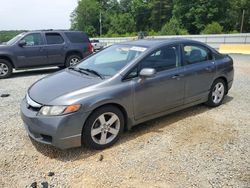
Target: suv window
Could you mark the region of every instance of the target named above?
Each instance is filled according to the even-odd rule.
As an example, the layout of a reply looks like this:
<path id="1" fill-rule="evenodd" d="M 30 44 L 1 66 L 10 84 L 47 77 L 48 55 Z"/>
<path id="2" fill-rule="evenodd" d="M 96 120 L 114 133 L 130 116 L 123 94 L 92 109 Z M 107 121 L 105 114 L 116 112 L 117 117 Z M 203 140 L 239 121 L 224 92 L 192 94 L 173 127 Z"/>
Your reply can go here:
<path id="1" fill-rule="evenodd" d="M 41 34 L 37 33 L 31 33 L 33 34 L 29 34 L 25 36 L 22 40 L 24 40 L 26 43 L 25 47 L 26 46 L 34 46 L 43 45 L 43 42 Z"/>
<path id="2" fill-rule="evenodd" d="M 47 44 L 60 44 L 64 43 L 64 39 L 62 37 L 59 33 L 46 33 L 45 36 L 46 36 Z"/>
<path id="3" fill-rule="evenodd" d="M 85 33 L 77 32 L 66 32 L 65 34 L 71 43 L 85 43 L 87 42 L 88 44 L 89 40 L 88 37 Z"/>
<path id="4" fill-rule="evenodd" d="M 180 65 L 179 46 L 166 46 L 168 47 L 164 47 L 157 50 L 148 56 L 141 62 L 140 69 L 147 68 L 152 68 L 156 69 L 157 72 L 166 70 L 178 67 Z"/>
<path id="5" fill-rule="evenodd" d="M 185 45 L 184 48 L 184 56 L 186 64 L 192 64 L 206 61 L 211 60 L 212 60 L 212 56 L 210 50 L 205 47 L 194 45 Z"/>

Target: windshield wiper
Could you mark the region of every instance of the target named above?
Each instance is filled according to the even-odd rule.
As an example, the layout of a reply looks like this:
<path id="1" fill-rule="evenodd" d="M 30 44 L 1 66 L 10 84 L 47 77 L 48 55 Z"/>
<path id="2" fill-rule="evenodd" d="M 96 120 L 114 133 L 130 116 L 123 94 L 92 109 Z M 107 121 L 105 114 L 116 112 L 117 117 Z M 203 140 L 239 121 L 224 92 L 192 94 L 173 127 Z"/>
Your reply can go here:
<path id="1" fill-rule="evenodd" d="M 73 70 L 77 72 L 82 73 L 86 75 L 90 75 L 87 73 L 86 72 L 86 71 L 80 69 L 75 67 L 70 67 L 67 69 Z"/>
<path id="2" fill-rule="evenodd" d="M 101 74 L 96 71 L 91 69 L 79 68 L 80 70 L 84 71 L 89 72 L 101 78 L 101 79 L 105 79 L 104 78 Z"/>

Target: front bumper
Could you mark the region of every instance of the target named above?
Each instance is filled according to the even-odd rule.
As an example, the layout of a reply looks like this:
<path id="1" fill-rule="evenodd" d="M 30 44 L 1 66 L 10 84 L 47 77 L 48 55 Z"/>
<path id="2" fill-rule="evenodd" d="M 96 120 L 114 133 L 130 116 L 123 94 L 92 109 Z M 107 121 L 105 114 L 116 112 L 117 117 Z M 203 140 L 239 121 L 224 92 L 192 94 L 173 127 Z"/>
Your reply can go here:
<path id="1" fill-rule="evenodd" d="M 21 102 L 21 116 L 24 123 L 25 128 L 31 138 L 41 143 L 52 145 L 58 148 L 62 149 L 66 149 L 76 147 L 81 147 L 81 141 L 82 129 L 85 121 L 89 114 L 88 113 L 84 113 L 82 109 L 81 109 L 75 113 L 59 116 L 38 116 L 38 111 L 28 108 L 28 106 L 25 99 Z"/>

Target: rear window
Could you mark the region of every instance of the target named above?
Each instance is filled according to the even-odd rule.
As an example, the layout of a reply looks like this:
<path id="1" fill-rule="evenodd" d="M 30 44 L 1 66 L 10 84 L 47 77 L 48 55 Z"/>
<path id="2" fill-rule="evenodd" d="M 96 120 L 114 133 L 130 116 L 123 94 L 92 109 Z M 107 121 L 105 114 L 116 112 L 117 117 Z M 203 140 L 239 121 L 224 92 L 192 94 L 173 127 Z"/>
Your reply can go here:
<path id="1" fill-rule="evenodd" d="M 60 44 L 64 43 L 64 39 L 62 37 L 59 33 L 46 33 L 46 36 L 47 44 Z"/>
<path id="2" fill-rule="evenodd" d="M 88 43 L 89 41 L 88 36 L 86 34 L 79 32 L 66 32 L 65 34 L 71 43 Z"/>

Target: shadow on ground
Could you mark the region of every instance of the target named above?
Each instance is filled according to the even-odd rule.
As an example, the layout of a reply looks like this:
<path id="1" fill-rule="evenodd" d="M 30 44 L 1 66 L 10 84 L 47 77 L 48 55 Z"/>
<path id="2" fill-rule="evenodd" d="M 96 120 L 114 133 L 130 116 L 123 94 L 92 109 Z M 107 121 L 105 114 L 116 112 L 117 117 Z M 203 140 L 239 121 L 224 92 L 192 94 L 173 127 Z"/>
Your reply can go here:
<path id="1" fill-rule="evenodd" d="M 200 114 L 205 113 L 212 109 L 214 109 L 201 104 L 202 105 L 197 105 L 165 116 L 152 120 L 145 122 L 134 127 L 131 130 L 124 133 L 119 141 L 112 147 L 116 147 L 119 145 L 151 132 L 164 132 L 160 129 L 169 126 L 190 116 L 195 116 Z M 37 150 L 39 152 L 48 157 L 65 162 L 68 161 L 72 161 L 85 159 L 91 156 L 103 152 L 100 150 L 92 150 L 87 148 L 83 146 L 79 148 L 74 148 L 66 150 L 60 150 L 54 147 L 42 144 L 32 141 L 33 144 Z M 222 104 L 230 103 L 234 98 L 230 96 L 226 96 Z"/>

